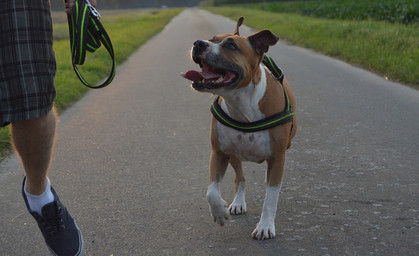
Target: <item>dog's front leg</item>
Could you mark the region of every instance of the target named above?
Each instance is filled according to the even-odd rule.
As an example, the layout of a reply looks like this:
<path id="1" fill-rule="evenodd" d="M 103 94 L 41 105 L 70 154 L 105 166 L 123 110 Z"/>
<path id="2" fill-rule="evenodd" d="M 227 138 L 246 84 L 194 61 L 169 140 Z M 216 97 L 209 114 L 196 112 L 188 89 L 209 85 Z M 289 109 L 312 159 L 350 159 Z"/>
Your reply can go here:
<path id="1" fill-rule="evenodd" d="M 230 159 L 230 163 L 234 170 L 235 174 L 234 183 L 234 187 L 235 193 L 233 202 L 231 204 L 228 209 L 230 213 L 230 214 L 234 215 L 245 214 L 247 209 L 245 199 L 245 178 L 243 173 L 241 160 L 236 156 L 235 155 L 231 155 Z"/>
<path id="2" fill-rule="evenodd" d="M 210 184 L 208 188 L 206 197 L 208 201 L 209 205 L 210 211 L 215 222 L 219 223 L 223 227 L 225 220 L 229 218 L 229 213 L 227 209 L 227 203 L 222 199 L 220 189 L 220 184 L 223 178 L 226 171 L 229 160 L 229 156 L 219 152 L 212 151 L 210 159 L 210 167 L 209 165 L 210 173 Z"/>
<path id="3" fill-rule="evenodd" d="M 277 208 L 277 204 L 281 187 L 281 184 L 273 187 L 268 186 L 262 212 L 261 219 L 252 234 L 252 238 L 260 240 L 270 239 L 276 236 L 275 229 L 275 224 L 274 222 Z"/>
<path id="4" fill-rule="evenodd" d="M 285 157 L 285 153 L 279 156 L 278 158 L 269 160 L 268 162 L 267 179 L 267 187 L 265 199 L 263 206 L 261 218 L 255 229 L 252 234 L 252 237 L 259 240 L 270 239 L 276 236 L 275 225 L 275 219 L 277 208 L 278 201 L 281 188 L 281 183 L 284 170 Z"/>

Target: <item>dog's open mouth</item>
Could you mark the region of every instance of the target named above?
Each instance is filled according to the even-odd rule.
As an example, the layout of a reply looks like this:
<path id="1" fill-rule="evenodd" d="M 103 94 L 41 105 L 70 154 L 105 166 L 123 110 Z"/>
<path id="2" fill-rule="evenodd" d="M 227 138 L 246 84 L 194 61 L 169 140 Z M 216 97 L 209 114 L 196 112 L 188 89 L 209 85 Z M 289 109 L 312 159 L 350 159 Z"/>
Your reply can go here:
<path id="1" fill-rule="evenodd" d="M 211 90 L 234 85 L 237 81 L 239 76 L 237 72 L 227 69 L 214 67 L 203 61 L 201 61 L 202 72 L 197 71 L 193 70 L 188 71 L 182 74 L 183 77 L 193 82 L 192 85 L 194 89 L 199 90 Z"/>

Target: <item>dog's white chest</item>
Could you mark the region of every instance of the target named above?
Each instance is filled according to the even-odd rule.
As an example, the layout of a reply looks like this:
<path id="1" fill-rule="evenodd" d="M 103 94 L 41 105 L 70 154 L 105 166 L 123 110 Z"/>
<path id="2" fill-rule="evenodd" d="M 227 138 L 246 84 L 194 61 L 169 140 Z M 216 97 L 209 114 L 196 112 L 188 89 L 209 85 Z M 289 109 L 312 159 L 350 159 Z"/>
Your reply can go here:
<path id="1" fill-rule="evenodd" d="M 239 131 L 229 127 L 227 127 L 220 123 L 217 124 L 218 136 L 220 148 L 225 154 L 234 154 L 244 161 L 261 162 L 267 159 L 271 154 L 269 133 L 267 130 L 263 131 L 248 133 Z M 259 109 L 258 104 L 261 99 L 264 95 L 266 90 L 266 74 L 263 66 L 260 64 L 261 76 L 261 81 L 256 85 L 250 84 L 246 87 L 222 95 L 224 100 L 221 104 L 222 109 L 229 115 L 238 116 L 243 119 L 252 120 L 259 120 L 265 117 Z"/>
<path id="2" fill-rule="evenodd" d="M 271 155 L 270 144 L 270 139 L 268 131 L 262 131 L 251 133 L 246 133 L 235 130 L 218 123 L 218 136 L 220 148 L 224 153 L 229 154 L 233 154 L 237 156 L 244 161 L 261 162 L 267 159 Z"/>

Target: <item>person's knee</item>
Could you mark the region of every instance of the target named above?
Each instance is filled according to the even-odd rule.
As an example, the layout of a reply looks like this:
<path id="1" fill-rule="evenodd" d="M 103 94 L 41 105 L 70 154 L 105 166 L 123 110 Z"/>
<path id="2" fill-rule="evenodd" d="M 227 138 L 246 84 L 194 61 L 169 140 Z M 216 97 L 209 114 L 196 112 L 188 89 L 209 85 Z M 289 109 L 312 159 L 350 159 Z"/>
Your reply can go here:
<path id="1" fill-rule="evenodd" d="M 14 128 L 15 129 L 35 129 L 39 128 L 44 129 L 49 127 L 54 129 L 55 131 L 56 119 L 56 113 L 54 108 L 52 108 L 47 114 L 38 118 L 30 119 L 16 122 L 12 122 L 12 132 Z"/>

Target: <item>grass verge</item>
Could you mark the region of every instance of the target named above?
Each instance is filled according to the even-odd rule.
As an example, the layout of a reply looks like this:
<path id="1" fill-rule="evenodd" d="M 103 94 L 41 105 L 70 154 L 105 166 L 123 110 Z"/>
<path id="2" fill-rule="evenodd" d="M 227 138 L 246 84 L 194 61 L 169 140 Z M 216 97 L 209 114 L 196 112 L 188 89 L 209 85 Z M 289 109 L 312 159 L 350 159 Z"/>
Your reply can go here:
<path id="1" fill-rule="evenodd" d="M 415 0 L 345 0 L 301 1 L 273 1 L 269 2 L 263 1 L 248 0 L 248 2 L 259 2 L 250 4 L 241 4 L 247 8 L 260 9 L 271 12 L 286 13 L 291 13 L 327 19 L 363 20 L 370 19 L 381 21 L 396 22 L 406 24 L 419 23 L 419 1 Z M 214 0 L 213 5 L 217 6 L 243 2 L 239 0 Z"/>
<path id="2" fill-rule="evenodd" d="M 267 28 L 286 41 L 330 55 L 380 74 L 388 79 L 404 83 L 419 90 L 419 24 L 410 25 L 396 24 L 371 20 L 357 21 L 349 20 L 323 19 L 311 17 L 305 17 L 297 14 L 275 13 L 236 6 L 228 7 L 210 7 L 206 10 L 229 17 L 235 20 L 240 16 L 244 16 L 246 25 L 258 29 L 263 29 Z"/>
<path id="3" fill-rule="evenodd" d="M 160 32 L 171 19 L 182 11 L 182 9 L 169 9 L 167 10 L 152 10 L 123 13 L 117 15 L 103 16 L 101 20 L 112 41 L 115 53 L 117 63 L 123 63 L 137 48 L 143 44 L 150 38 Z M 56 109 L 59 112 L 68 107 L 77 100 L 81 98 L 88 89 L 79 81 L 74 72 L 71 62 L 68 35 L 68 24 L 60 22 L 54 23 L 54 48 L 57 64 L 57 71 L 55 79 L 55 84 L 57 96 L 54 102 Z M 85 64 L 79 68 L 89 83 L 96 83 L 102 80 L 110 72 L 111 60 L 106 50 L 102 47 L 94 54 L 88 53 Z M 7 126 L 0 129 L 0 158 L 9 152 L 11 147 L 9 129 Z"/>

